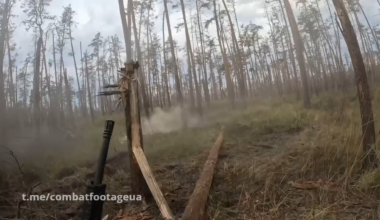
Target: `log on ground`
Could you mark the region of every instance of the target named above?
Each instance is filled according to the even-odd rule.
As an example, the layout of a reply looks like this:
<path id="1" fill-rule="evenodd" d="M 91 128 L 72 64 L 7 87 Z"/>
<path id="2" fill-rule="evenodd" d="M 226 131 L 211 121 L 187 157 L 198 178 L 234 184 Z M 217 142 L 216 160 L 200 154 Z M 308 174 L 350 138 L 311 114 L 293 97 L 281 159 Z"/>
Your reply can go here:
<path id="1" fill-rule="evenodd" d="M 200 177 L 197 182 L 194 190 L 191 196 L 183 214 L 181 220 L 202 220 L 204 216 L 207 201 L 212 182 L 216 164 L 218 159 L 219 151 L 224 141 L 223 128 L 212 148 L 202 171 Z"/>

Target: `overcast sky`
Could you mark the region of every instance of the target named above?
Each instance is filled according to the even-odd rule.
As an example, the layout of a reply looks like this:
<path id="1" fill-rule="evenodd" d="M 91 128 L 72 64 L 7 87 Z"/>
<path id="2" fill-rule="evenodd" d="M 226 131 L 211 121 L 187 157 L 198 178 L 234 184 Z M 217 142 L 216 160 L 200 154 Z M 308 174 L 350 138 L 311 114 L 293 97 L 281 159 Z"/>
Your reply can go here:
<path id="1" fill-rule="evenodd" d="M 73 30 L 74 44 L 77 56 L 77 62 L 79 62 L 79 43 L 81 42 L 84 51 L 97 32 L 101 32 L 103 37 L 111 36 L 117 34 L 123 40 L 121 23 L 117 0 L 52 0 L 51 5 L 47 8 L 50 14 L 58 16 L 62 15 L 63 7 L 70 4 L 76 13 L 74 19 L 79 25 Z M 256 24 L 264 26 L 267 31 L 268 27 L 263 4 L 265 0 L 236 0 L 236 10 L 238 19 L 240 24 L 247 24 L 251 21 Z M 17 63 L 19 66 L 25 58 L 27 53 L 33 50 L 32 32 L 26 32 L 25 27 L 20 22 L 26 18 L 21 8 L 21 4 L 19 1 L 13 10 L 13 14 L 19 16 L 12 20 L 18 27 L 15 33 L 14 42 L 17 43 L 17 52 L 18 54 Z M 369 19 L 373 25 L 379 23 L 379 6 L 375 0 L 361 0 L 363 7 L 366 12 Z M 179 10 L 170 10 L 171 25 L 173 29 L 173 37 L 182 46 L 185 41 L 185 36 L 183 31 L 177 33 L 174 28 L 178 23 L 182 22 L 182 16 Z M 162 20 L 163 4 L 161 0 L 155 2 L 155 14 L 160 16 L 155 20 L 156 30 L 162 38 Z M 65 64 L 70 75 L 74 74 L 73 62 L 71 57 L 67 57 L 70 47 L 67 47 L 65 53 Z M 321 9 L 325 11 L 325 0 L 321 0 Z M 204 11 L 201 16 L 207 17 L 212 16 Z M 215 25 L 211 25 L 210 32 L 215 32 Z M 297 14 L 294 0 L 290 0 Z M 195 10 L 188 4 L 187 11 Z M 52 57 L 50 49 L 47 53 L 48 58 Z M 125 0 L 125 6 L 128 2 Z"/>

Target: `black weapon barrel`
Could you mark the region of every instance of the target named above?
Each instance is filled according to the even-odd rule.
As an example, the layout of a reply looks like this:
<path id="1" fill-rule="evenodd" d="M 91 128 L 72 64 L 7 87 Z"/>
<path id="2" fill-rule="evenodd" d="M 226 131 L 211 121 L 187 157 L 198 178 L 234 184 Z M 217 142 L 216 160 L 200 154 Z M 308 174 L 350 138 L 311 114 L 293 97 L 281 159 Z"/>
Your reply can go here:
<path id="1" fill-rule="evenodd" d="M 94 185 L 97 185 L 102 184 L 103 177 L 104 175 L 104 171 L 106 163 L 109 146 L 113 130 L 115 122 L 111 120 L 107 120 L 105 123 L 105 125 L 103 135 L 103 141 L 101 151 L 98 160 L 96 172 L 95 174 Z"/>
<path id="2" fill-rule="evenodd" d="M 103 135 L 103 141 L 101 151 L 98 160 L 97 167 L 95 175 L 95 179 L 86 187 L 86 196 L 92 196 L 90 200 L 85 200 L 84 204 L 82 216 L 82 220 L 101 220 L 103 205 L 104 201 L 100 198 L 105 196 L 106 185 L 102 183 L 106 162 L 108 151 L 109 146 L 113 130 L 115 122 L 111 120 L 107 120 L 105 124 Z"/>
<path id="3" fill-rule="evenodd" d="M 95 185 L 94 186 L 92 181 L 91 184 L 86 187 L 86 196 L 88 196 L 92 195 L 92 199 L 91 197 L 90 200 L 86 200 L 84 203 L 82 215 L 82 220 L 102 220 L 102 216 L 103 206 L 104 202 L 101 197 L 105 196 L 106 186 L 105 184 Z"/>

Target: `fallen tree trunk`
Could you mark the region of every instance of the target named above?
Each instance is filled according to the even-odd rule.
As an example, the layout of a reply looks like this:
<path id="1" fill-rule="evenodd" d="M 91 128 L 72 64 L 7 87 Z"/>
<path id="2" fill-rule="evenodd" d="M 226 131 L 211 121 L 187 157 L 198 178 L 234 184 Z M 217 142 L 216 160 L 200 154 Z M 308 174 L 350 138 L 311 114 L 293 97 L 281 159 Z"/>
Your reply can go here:
<path id="1" fill-rule="evenodd" d="M 215 167 L 218 159 L 219 151 L 224 141 L 223 128 L 219 135 L 211 150 L 207 160 L 201 173 L 200 177 L 197 182 L 194 190 L 191 196 L 183 214 L 181 220 L 202 220 L 205 212 L 206 204 L 209 194 L 209 190 L 210 190 L 213 178 Z"/>

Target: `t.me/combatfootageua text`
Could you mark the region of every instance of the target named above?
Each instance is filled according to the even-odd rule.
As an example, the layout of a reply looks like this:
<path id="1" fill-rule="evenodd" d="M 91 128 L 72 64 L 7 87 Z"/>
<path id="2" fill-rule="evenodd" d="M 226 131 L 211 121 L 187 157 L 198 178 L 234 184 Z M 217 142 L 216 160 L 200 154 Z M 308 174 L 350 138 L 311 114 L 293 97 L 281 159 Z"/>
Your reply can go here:
<path id="1" fill-rule="evenodd" d="M 26 194 L 22 194 L 22 200 L 27 201 L 100 201 L 98 200 L 105 201 L 113 201 L 118 203 L 129 202 L 138 201 L 142 201 L 142 196 L 140 195 L 112 195 L 108 194 L 104 195 L 94 195 L 93 193 L 81 195 L 78 195 L 74 193 L 70 194 L 63 195 L 59 194 L 58 195 L 47 193 L 49 194 L 43 195 L 31 195 L 27 196 Z"/>

